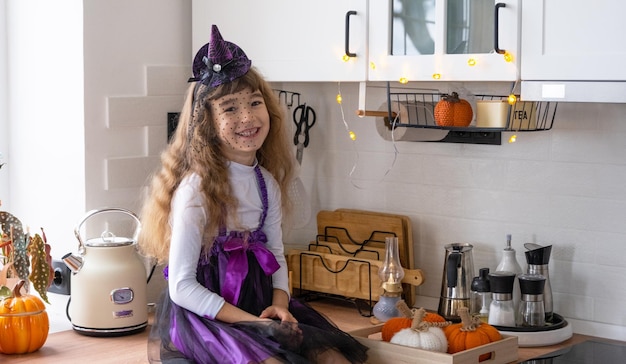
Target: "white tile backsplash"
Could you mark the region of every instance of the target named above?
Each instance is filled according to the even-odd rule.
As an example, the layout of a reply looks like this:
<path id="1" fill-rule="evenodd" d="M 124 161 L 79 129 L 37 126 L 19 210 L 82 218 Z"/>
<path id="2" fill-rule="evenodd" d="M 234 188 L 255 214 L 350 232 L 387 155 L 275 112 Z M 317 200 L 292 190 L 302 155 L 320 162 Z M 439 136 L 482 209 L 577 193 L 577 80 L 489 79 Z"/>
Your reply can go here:
<path id="1" fill-rule="evenodd" d="M 180 110 L 182 106 L 183 98 L 182 94 L 180 95 L 150 96 L 116 96 L 108 98 L 108 125 L 110 128 L 135 126 L 134 127 L 150 125 L 151 126 L 161 126 L 165 124 L 168 112 L 176 112 Z"/>
<path id="2" fill-rule="evenodd" d="M 140 188 L 146 185 L 148 181 L 148 177 L 157 167 L 160 160 L 156 155 L 149 157 L 135 157 L 117 158 L 105 159 L 105 166 L 107 179 L 105 189 L 136 188 Z"/>
<path id="3" fill-rule="evenodd" d="M 156 96 L 168 95 L 179 96 L 184 94 L 188 85 L 187 80 L 191 75 L 191 66 L 158 66 L 146 66 L 146 85 L 147 95 L 149 96 L 158 95 Z"/>
<path id="4" fill-rule="evenodd" d="M 345 119 L 350 129 L 357 132 L 357 144 L 348 140 L 340 110 L 335 101 L 337 84 L 297 84 L 286 87 L 302 93 L 302 98 L 318 111 L 318 123 L 311 131 L 311 143 L 306 150 L 302 170 L 306 186 L 314 189 L 321 209 L 354 208 L 404 214 L 412 220 L 416 268 L 424 270 L 425 282 L 418 290 L 418 301 L 435 308 L 439 297 L 445 245 L 452 242 L 468 242 L 473 243 L 475 268 L 488 267 L 495 270 L 510 232 L 520 265 L 526 266 L 523 244 L 528 241 L 553 246 L 550 272 L 555 310 L 573 323 L 574 331 L 626 340 L 626 325 L 623 308 L 626 304 L 626 262 L 620 254 L 626 247 L 626 126 L 626 104 L 585 104 L 563 103 L 558 106 L 554 127 L 548 132 L 517 133 L 517 142 L 508 144 L 509 133 L 503 133 L 501 146 L 415 142 L 397 142 L 398 156 L 393 168 L 387 173 L 394 155 L 392 142 L 383 140 L 376 132 L 373 118 L 359 118 L 353 115 L 357 108 L 358 88 L 357 84 L 341 84 Z M 307 228 L 291 232 L 289 244 L 303 244 L 313 240 L 312 224 Z M 368 87 L 367 107 L 376 110 L 384 98 L 384 91 Z M 358 160 L 352 180 L 349 175 L 358 153 Z"/>

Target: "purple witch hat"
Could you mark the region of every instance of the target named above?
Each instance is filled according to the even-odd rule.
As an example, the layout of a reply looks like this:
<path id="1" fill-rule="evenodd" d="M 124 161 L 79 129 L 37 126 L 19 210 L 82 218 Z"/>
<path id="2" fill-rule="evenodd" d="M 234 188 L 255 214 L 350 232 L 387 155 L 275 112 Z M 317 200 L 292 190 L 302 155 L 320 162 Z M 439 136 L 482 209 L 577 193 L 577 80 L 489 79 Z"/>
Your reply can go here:
<path id="1" fill-rule="evenodd" d="M 216 25 L 212 25 L 210 42 L 201 47 L 194 59 L 192 67 L 193 77 L 188 80 L 190 82 L 200 81 L 201 83 L 210 87 L 215 87 L 232 81 L 237 78 L 242 76 L 247 73 L 251 66 L 251 62 L 243 50 L 235 44 L 224 40 L 221 35 Z"/>

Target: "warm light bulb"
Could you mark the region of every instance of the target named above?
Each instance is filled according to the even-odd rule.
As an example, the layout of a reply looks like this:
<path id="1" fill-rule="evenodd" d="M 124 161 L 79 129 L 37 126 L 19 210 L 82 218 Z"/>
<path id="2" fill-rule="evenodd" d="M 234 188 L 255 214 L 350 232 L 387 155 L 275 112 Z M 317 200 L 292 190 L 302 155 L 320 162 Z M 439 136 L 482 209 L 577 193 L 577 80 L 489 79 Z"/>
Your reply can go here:
<path id="1" fill-rule="evenodd" d="M 505 53 L 503 55 L 505 62 L 512 62 L 513 60 L 513 55 L 507 51 L 505 51 Z"/>
<path id="2" fill-rule="evenodd" d="M 517 138 L 516 134 L 512 134 L 514 135 L 510 135 L 512 136 L 510 137 L 508 142 L 511 143 L 512 143 L 516 142 L 516 138 Z"/>
<path id="3" fill-rule="evenodd" d="M 348 62 L 350 59 L 351 58 L 347 55 L 345 53 L 342 57 L 343 62 Z"/>
<path id="4" fill-rule="evenodd" d="M 403 84 L 407 84 L 408 83 L 408 79 L 406 77 L 402 77 L 399 79 L 399 83 Z"/>
<path id="5" fill-rule="evenodd" d="M 342 103 L 342 98 L 341 94 L 337 94 L 336 99 L 337 103 L 340 104 Z"/>
<path id="6" fill-rule="evenodd" d="M 401 265 L 399 258 L 398 237 L 387 237 L 386 239 L 385 260 L 384 258 L 383 266 L 379 268 L 378 274 L 384 290 L 388 292 L 402 292 L 401 282 L 404 277 L 405 273 Z"/>
<path id="7" fill-rule="evenodd" d="M 374 62 L 370 62 L 369 67 L 370 65 L 370 69 L 375 70 L 376 68 L 376 64 Z"/>
<path id="8" fill-rule="evenodd" d="M 517 102 L 517 98 L 514 94 L 510 94 L 508 97 L 507 102 L 508 100 L 509 105 L 513 105 Z"/>
<path id="9" fill-rule="evenodd" d="M 354 141 L 356 140 L 356 135 L 353 131 L 349 131 L 349 135 L 351 140 Z"/>
<path id="10" fill-rule="evenodd" d="M 432 76 L 433 79 L 437 80 L 441 78 L 441 74 L 437 73 L 434 73 Z"/>
<path id="11" fill-rule="evenodd" d="M 467 63 L 468 63 L 469 66 L 475 66 L 476 64 L 476 59 L 472 58 L 469 58 Z"/>

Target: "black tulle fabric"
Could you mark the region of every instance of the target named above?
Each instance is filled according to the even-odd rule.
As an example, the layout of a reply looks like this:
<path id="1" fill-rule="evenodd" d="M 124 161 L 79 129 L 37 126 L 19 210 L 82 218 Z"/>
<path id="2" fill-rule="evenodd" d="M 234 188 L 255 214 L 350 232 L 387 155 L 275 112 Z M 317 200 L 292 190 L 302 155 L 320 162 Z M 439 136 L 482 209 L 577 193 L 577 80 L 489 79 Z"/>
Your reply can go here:
<path id="1" fill-rule="evenodd" d="M 297 320 L 298 324 L 282 323 L 278 321 L 266 322 L 241 322 L 234 325 L 201 317 L 173 303 L 165 291 L 157 310 L 154 324 L 150 334 L 149 357 L 151 362 L 176 363 L 259 363 L 269 358 L 273 358 L 285 363 L 316 363 L 318 355 L 328 350 L 334 349 L 340 351 L 351 363 L 364 363 L 367 357 L 366 352 L 367 348 L 350 336 L 339 329 L 306 303 L 296 299 L 291 299 L 289 309 Z M 266 276 L 252 253 L 248 253 L 249 274 L 242 288 L 238 306 L 255 315 L 271 304 L 272 294 L 271 277 Z M 214 278 L 218 273 L 216 256 L 212 256 L 206 263 L 199 266 L 198 277 L 208 288 L 219 292 L 219 278 Z M 176 329 L 173 333 L 171 322 L 175 322 Z M 177 347 L 172 343 L 172 339 L 179 343 Z M 214 246 L 213 250 L 219 253 L 220 249 Z"/>

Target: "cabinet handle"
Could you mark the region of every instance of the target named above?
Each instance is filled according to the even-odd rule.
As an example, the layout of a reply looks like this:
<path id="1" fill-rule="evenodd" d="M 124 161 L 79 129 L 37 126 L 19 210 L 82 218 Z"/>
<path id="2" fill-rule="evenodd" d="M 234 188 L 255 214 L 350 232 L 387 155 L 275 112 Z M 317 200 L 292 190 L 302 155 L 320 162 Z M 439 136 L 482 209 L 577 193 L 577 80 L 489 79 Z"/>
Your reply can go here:
<path id="1" fill-rule="evenodd" d="M 350 29 L 350 16 L 355 14 L 356 16 L 357 12 L 353 10 L 346 12 L 345 25 L 345 52 L 346 56 L 351 57 L 357 57 L 356 53 L 352 53 L 349 51 Z"/>
<path id="2" fill-rule="evenodd" d="M 494 27 L 494 49 L 496 53 L 500 54 L 504 54 L 505 50 L 499 48 L 499 9 L 503 7 L 507 7 L 505 3 L 497 3 L 495 6 Z"/>

